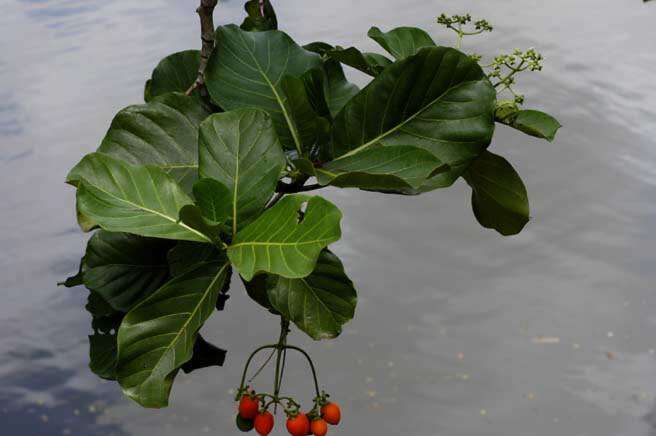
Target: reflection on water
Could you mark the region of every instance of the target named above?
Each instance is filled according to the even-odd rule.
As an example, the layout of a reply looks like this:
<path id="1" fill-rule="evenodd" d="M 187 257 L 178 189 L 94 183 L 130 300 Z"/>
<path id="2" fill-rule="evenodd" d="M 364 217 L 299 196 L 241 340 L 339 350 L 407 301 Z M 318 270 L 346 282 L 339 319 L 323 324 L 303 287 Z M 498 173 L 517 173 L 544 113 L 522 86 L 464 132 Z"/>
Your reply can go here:
<path id="1" fill-rule="evenodd" d="M 321 381 L 345 407 L 345 422 L 339 434 L 385 435 L 420 434 L 459 436 L 559 435 L 656 436 L 655 272 L 653 249 L 656 236 L 656 84 L 653 80 L 656 5 L 608 0 L 408 1 L 377 0 L 317 2 L 277 1 L 282 24 L 300 42 L 323 40 L 375 49 L 365 36 L 369 26 L 419 25 L 431 30 L 437 41 L 452 40 L 431 22 L 436 14 L 468 11 L 489 19 L 498 30 L 489 38 L 472 40 L 466 48 L 491 55 L 493 49 L 536 46 L 547 58 L 545 71 L 522 81 L 528 104 L 556 114 L 565 126 L 554 144 L 537 141 L 500 127 L 493 147 L 509 157 L 527 182 L 535 217 L 522 235 L 507 240 L 479 227 L 471 215 L 466 185 L 413 199 L 335 190 L 326 194 L 345 210 L 344 240 L 335 246 L 361 293 L 358 316 L 336 343 L 311 344 L 298 334 L 292 339 L 309 346 L 318 359 Z M 230 349 L 225 367 L 178 377 L 170 409 L 146 412 L 121 397 L 116 385 L 100 382 L 86 368 L 88 320 L 83 310 L 85 295 L 78 289 L 57 289 L 54 282 L 76 269 L 85 238 L 75 227 L 72 190 L 62 183 L 66 172 L 82 154 L 94 150 L 117 109 L 141 100 L 143 82 L 159 59 L 170 52 L 199 46 L 194 1 L 4 0 L 0 22 L 0 153 L 2 210 L 0 214 L 0 422 L 6 435 L 173 435 L 232 434 L 233 406 L 229 392 L 237 383 L 242 362 L 252 346 L 269 341 L 275 321 L 249 301 L 236 282 L 227 311 L 216 315 L 202 331 L 207 338 Z M 290 390 L 311 396 L 302 365 L 290 364 Z M 241 1 L 223 1 L 216 15 L 217 22 L 238 21 Z"/>

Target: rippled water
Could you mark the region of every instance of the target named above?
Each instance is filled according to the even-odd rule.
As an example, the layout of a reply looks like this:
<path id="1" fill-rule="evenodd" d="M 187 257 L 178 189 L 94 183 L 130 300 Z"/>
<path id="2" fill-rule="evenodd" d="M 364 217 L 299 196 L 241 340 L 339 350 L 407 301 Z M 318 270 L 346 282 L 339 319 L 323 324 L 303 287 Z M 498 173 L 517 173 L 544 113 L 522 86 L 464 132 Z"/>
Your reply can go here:
<path id="1" fill-rule="evenodd" d="M 530 0 L 444 1 L 340 0 L 317 2 L 282 0 L 275 2 L 284 27 L 299 42 L 322 40 L 374 49 L 365 36 L 369 26 L 419 25 L 430 30 L 437 41 L 453 41 L 432 22 L 437 13 L 470 11 L 495 23 L 497 31 L 489 38 L 471 40 L 464 48 L 483 53 L 535 45 L 546 55 L 546 70 L 522 81 L 528 105 L 556 114 L 565 127 L 552 145 L 500 127 L 493 146 L 513 162 L 526 181 L 531 198 L 533 219 L 521 236 L 505 239 L 476 225 L 470 210 L 468 189 L 463 182 L 449 190 L 408 198 L 337 190 L 327 193 L 345 211 L 344 238 L 335 248 L 358 286 L 361 297 L 357 317 L 336 342 L 312 344 L 298 333 L 292 337 L 317 356 L 321 380 L 345 409 L 345 423 L 335 434 L 485 436 L 535 435 L 656 436 L 655 244 L 656 240 L 656 50 L 656 6 L 636 0 Z M 236 385 L 243 360 L 254 345 L 272 340 L 277 325 L 235 287 L 228 311 L 216 315 L 203 329 L 206 337 L 230 350 L 225 367 L 177 377 L 170 409 L 146 411 L 123 399 L 115 384 L 101 382 L 86 368 L 89 319 L 83 309 L 85 294 L 79 289 L 58 289 L 54 282 L 74 271 L 86 238 L 75 227 L 73 190 L 63 184 L 65 174 L 81 155 L 96 148 L 116 110 L 141 100 L 143 83 L 158 60 L 170 52 L 199 46 L 195 1 L 1 0 L 0 30 L 0 259 L 0 434 L 11 436 L 85 435 L 178 435 L 233 434 L 233 407 L 229 390 Z M 289 390 L 311 395 L 302 366 L 290 365 Z M 219 22 L 238 21 L 242 2 L 224 1 L 215 15 Z"/>

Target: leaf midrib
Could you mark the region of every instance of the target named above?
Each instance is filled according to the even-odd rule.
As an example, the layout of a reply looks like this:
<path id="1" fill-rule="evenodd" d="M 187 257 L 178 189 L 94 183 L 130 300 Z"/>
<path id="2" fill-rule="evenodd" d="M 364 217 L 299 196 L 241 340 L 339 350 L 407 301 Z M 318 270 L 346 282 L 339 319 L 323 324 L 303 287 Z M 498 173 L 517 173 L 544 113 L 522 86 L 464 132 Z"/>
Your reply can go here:
<path id="1" fill-rule="evenodd" d="M 426 110 L 443 98 L 447 93 L 463 85 L 477 82 L 481 80 L 472 80 L 461 82 L 454 86 L 450 87 L 437 97 L 428 103 L 415 113 L 392 128 L 380 134 L 371 140 L 364 144 L 351 150 L 335 159 L 336 160 L 354 155 L 397 131 L 416 118 Z"/>
<path id="2" fill-rule="evenodd" d="M 187 328 L 192 319 L 194 318 L 200 308 L 218 279 L 223 273 L 224 270 L 228 267 L 229 263 L 226 262 L 219 270 L 210 283 L 206 288 L 193 311 L 189 313 L 188 319 L 184 323 L 179 329 L 174 338 L 170 342 L 168 346 L 159 347 L 165 350 L 155 364 L 151 367 L 130 375 L 134 375 L 143 372 L 149 372 L 148 380 L 155 371 L 155 369 L 159 367 L 164 357 L 173 347 L 177 342 L 182 334 Z M 137 385 L 144 385 L 145 380 Z"/>
<path id="3" fill-rule="evenodd" d="M 306 245 L 318 243 L 323 243 L 327 241 L 331 241 L 331 238 L 326 238 L 325 239 L 313 240 L 311 241 L 293 242 L 243 242 L 234 244 L 229 247 L 234 248 L 245 246 L 293 246 Z"/>
<path id="4" fill-rule="evenodd" d="M 240 38 L 260 74 L 272 91 L 277 102 L 281 109 L 283 115 L 292 135 L 296 148 L 299 154 L 302 155 L 301 142 L 295 125 L 292 121 L 283 100 L 281 98 L 274 85 L 262 69 L 259 63 L 250 49 L 247 42 L 241 32 L 239 34 Z M 287 48 L 287 57 L 289 57 L 289 48 Z M 267 51 L 270 57 L 270 50 Z"/>
<path id="5" fill-rule="evenodd" d="M 181 327 L 176 335 L 171 341 L 169 346 L 165 347 L 166 351 L 162 355 L 155 365 L 153 365 L 152 373 L 160 364 L 165 354 L 172 348 L 174 343 L 178 341 L 182 332 L 186 330 L 188 326 L 191 321 L 195 316 L 220 276 L 223 274 L 224 270 L 228 267 L 229 263 L 226 262 L 219 270 L 205 290 L 201 298 L 198 303 L 194 309 L 189 315 L 188 319 Z"/>
<path id="6" fill-rule="evenodd" d="M 119 197 L 114 194 L 99 187 L 90 183 L 83 181 L 83 185 L 89 184 L 89 186 L 93 187 L 98 190 L 119 201 L 123 202 L 132 206 L 138 209 L 161 217 L 189 231 L 202 238 L 208 242 L 212 242 L 209 238 L 202 233 L 188 226 L 182 222 L 170 217 L 169 216 L 157 211 Z"/>

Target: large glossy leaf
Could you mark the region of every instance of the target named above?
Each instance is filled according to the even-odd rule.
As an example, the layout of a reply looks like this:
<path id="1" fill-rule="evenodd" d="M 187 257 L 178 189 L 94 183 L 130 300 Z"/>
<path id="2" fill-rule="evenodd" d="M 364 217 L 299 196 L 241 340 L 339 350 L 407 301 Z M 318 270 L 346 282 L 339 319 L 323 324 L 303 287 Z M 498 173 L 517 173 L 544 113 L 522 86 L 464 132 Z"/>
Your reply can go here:
<path id="1" fill-rule="evenodd" d="M 254 109 L 239 109 L 224 113 L 212 115 L 201 126 L 199 147 L 200 173 L 201 177 L 214 179 L 223 184 L 229 191 L 228 203 L 230 207 L 229 223 L 233 230 L 233 234 L 260 213 L 275 190 L 278 179 L 286 161 L 270 117 L 265 112 Z"/>
<path id="2" fill-rule="evenodd" d="M 357 295 L 352 282 L 345 273 L 341 261 L 328 250 L 324 250 L 319 257 L 314 271 L 308 277 L 297 279 L 292 279 L 281 277 L 273 277 L 268 289 L 268 299 L 275 310 L 295 323 L 297 327 L 316 340 L 333 338 L 339 335 L 344 324 L 353 318 L 357 301 Z"/>
<path id="3" fill-rule="evenodd" d="M 300 76 L 307 71 L 321 66 L 321 60 L 319 56 L 300 47 L 285 33 L 275 30 L 260 32 L 247 32 L 234 25 L 218 27 L 216 34 L 216 47 L 209 60 L 206 72 L 206 85 L 212 99 L 224 109 L 229 110 L 247 107 L 259 108 L 270 114 L 284 148 L 301 150 L 301 141 L 290 112 L 282 87 L 281 80 L 285 75 Z"/>
<path id="4" fill-rule="evenodd" d="M 424 30 L 414 27 L 399 27 L 387 32 L 383 32 L 377 27 L 373 27 L 368 31 L 368 36 L 374 40 L 379 44 L 397 60 L 401 60 L 416 54 L 421 48 L 428 47 L 435 47 L 436 45 L 433 40 Z"/>
<path id="5" fill-rule="evenodd" d="M 162 95 L 172 92 L 185 93 L 197 78 L 200 61 L 200 50 L 187 50 L 172 54 L 162 59 L 153 71 L 148 88 L 148 95 L 147 102 L 156 97 Z"/>
<path id="6" fill-rule="evenodd" d="M 213 261 L 217 259 L 221 259 L 221 255 L 217 248 L 213 245 L 194 242 L 180 241 L 176 246 L 169 251 L 167 257 L 171 276 L 175 277 L 183 274 L 194 268 L 199 264 Z"/>
<path id="7" fill-rule="evenodd" d="M 116 332 L 106 333 L 95 332 L 94 334 L 88 336 L 89 344 L 89 367 L 93 373 L 102 378 L 108 380 L 116 380 L 117 345 Z"/>
<path id="8" fill-rule="evenodd" d="M 449 171 L 439 174 L 429 180 L 421 189 L 450 185 L 490 142 L 494 129 L 495 91 L 479 65 L 466 55 L 452 48 L 436 47 L 422 49 L 418 54 L 402 60 L 387 68 L 345 106 L 336 118 L 334 126 L 334 138 L 335 156 L 350 156 L 370 148 L 397 145 L 409 145 L 426 149 L 451 168 Z"/>
<path id="9" fill-rule="evenodd" d="M 196 205 L 186 205 L 181 209 L 179 214 L 180 220 L 192 228 L 208 236 L 216 245 L 221 245 L 222 235 L 231 235 L 231 229 L 228 224 L 230 221 L 232 213 L 232 194 L 226 186 L 217 180 L 206 178 L 198 180 L 194 185 L 193 191 L 196 202 Z"/>
<path id="10" fill-rule="evenodd" d="M 195 205 L 186 205 L 179 211 L 179 221 L 194 230 L 208 237 L 214 244 L 221 245 L 221 236 L 225 234 L 230 234 L 229 228 L 223 223 L 213 221 L 205 217 L 201 209 Z"/>
<path id="11" fill-rule="evenodd" d="M 532 136 L 548 140 L 549 142 L 553 141 L 558 130 L 560 129 L 561 125 L 555 118 L 548 114 L 537 110 L 519 110 L 508 125 Z"/>
<path id="12" fill-rule="evenodd" d="M 494 229 L 505 236 L 517 234 L 523 229 L 529 219 L 529 203 L 526 189 L 521 179 L 509 162 L 502 157 L 485 150 L 470 166 L 464 176 L 468 183 L 472 188 L 472 205 L 474 213 L 480 224 L 484 227 Z"/>
<path id="13" fill-rule="evenodd" d="M 307 72 L 300 78 L 305 89 L 305 94 L 314 114 L 328 119 L 332 119 L 332 117 L 328 103 L 327 88 L 326 84 L 327 80 L 327 76 L 324 70 L 318 69 L 314 69 Z M 331 60 L 330 62 L 337 62 Z"/>
<path id="14" fill-rule="evenodd" d="M 124 314 L 113 309 L 100 295 L 92 291 L 89 294 L 88 301 L 85 307 L 92 317 L 91 327 L 94 333 L 88 336 L 89 344 L 89 367 L 93 373 L 104 379 L 111 380 L 115 380 L 116 376 L 115 372 L 117 357 L 117 332 L 124 315 Z"/>
<path id="15" fill-rule="evenodd" d="M 331 59 L 324 61 L 324 70 L 326 75 L 325 88 L 326 99 L 332 116 L 335 117 L 348 101 L 359 92 L 359 88 L 354 84 L 350 83 L 346 78 L 343 69 L 338 61 Z"/>
<path id="16" fill-rule="evenodd" d="M 430 177 L 440 172 L 448 169 L 441 161 L 428 151 L 417 147 L 407 146 L 391 146 L 387 147 L 378 147 L 367 149 L 353 155 L 338 159 L 316 168 L 307 161 L 295 161 L 301 170 L 316 178 L 320 184 L 337 186 L 342 188 L 353 187 L 369 190 L 390 191 L 412 194 Z"/>
<path id="17" fill-rule="evenodd" d="M 260 7 L 260 0 L 250 0 L 245 3 L 245 10 L 248 15 L 241 25 L 241 29 L 249 31 L 260 31 L 273 30 L 277 29 L 278 25 L 275 11 L 269 0 L 263 0 L 263 8 Z"/>
<path id="18" fill-rule="evenodd" d="M 84 285 L 89 289 L 97 293 L 117 311 L 126 312 L 143 298 L 149 295 L 161 286 L 168 278 L 167 252 L 174 245 L 169 240 L 146 238 L 125 233 L 106 232 L 101 230 L 93 235 L 88 242 L 85 258 Z"/>
<path id="19" fill-rule="evenodd" d="M 193 242 L 181 241 L 174 248 L 169 251 L 168 259 L 171 276 L 175 277 L 181 275 L 190 270 L 195 268 L 199 263 L 210 262 L 225 258 L 225 253 L 212 245 Z M 224 309 L 225 304 L 229 297 L 227 293 L 229 290 L 232 273 L 232 269 L 229 269 L 225 284 L 219 295 L 219 299 L 217 300 L 216 309 L 220 311 Z"/>
<path id="20" fill-rule="evenodd" d="M 310 152 L 315 145 L 320 142 L 322 138 L 327 136 L 323 131 L 329 131 L 329 127 L 328 122 L 319 116 L 313 103 L 310 99 L 307 87 L 307 81 L 306 77 L 311 75 L 315 70 L 311 70 L 305 74 L 302 78 L 291 76 L 284 76 L 281 82 L 281 86 L 285 96 L 293 124 L 297 132 L 301 147 L 304 152 Z M 324 124 L 328 126 L 324 130 Z"/>
<path id="21" fill-rule="evenodd" d="M 97 151 L 135 165 L 145 164 L 157 166 L 172 176 L 187 192 L 191 192 L 191 187 L 197 176 L 198 156 L 198 126 L 211 113 L 201 103 L 199 99 L 177 93 L 171 93 L 155 98 L 147 104 L 130 106 L 120 111 L 114 118 L 108 131 Z M 75 185 L 79 178 L 77 166 L 69 174 L 67 181 Z"/>
<path id="22" fill-rule="evenodd" d="M 217 180 L 209 178 L 202 178 L 195 183 L 193 190 L 196 203 L 203 214 L 206 218 L 215 222 L 224 223 L 228 222 L 231 217 L 233 212 L 232 203 L 232 192 L 227 186 Z"/>
<path id="23" fill-rule="evenodd" d="M 178 221 L 178 212 L 183 206 L 193 203 L 172 178 L 156 166 L 134 166 L 100 153 L 92 153 L 84 158 L 76 168 L 76 175 L 78 179 L 77 204 L 80 212 L 99 224 L 103 229 L 114 232 L 123 232 L 158 238 L 211 242 L 210 238 Z"/>
<path id="24" fill-rule="evenodd" d="M 359 88 L 355 85 L 347 81 L 344 72 L 340 63 L 333 59 L 328 58 L 324 60 L 324 66 L 323 70 L 316 69 L 309 71 L 303 75 L 302 79 L 305 85 L 306 92 L 311 104 L 312 108 L 317 115 L 331 120 L 351 98 L 359 92 Z"/>
<path id="25" fill-rule="evenodd" d="M 164 407 L 168 405 L 168 398 L 173 381 L 178 369 L 192 358 L 194 345 L 198 331 L 213 311 L 219 294 L 228 275 L 229 264 L 224 261 L 202 264 L 196 268 L 174 278 L 128 313 L 121 324 L 118 335 L 118 354 L 117 377 L 126 395 L 145 407 Z"/>
<path id="26" fill-rule="evenodd" d="M 371 76 L 376 76 L 386 67 L 393 62 L 383 55 L 377 53 L 363 52 L 354 47 L 344 48 L 339 46 L 335 47 L 324 42 L 314 42 L 304 46 L 305 49 L 321 55 L 326 60 L 333 60 L 356 69 Z"/>
<path id="27" fill-rule="evenodd" d="M 238 233 L 232 244 L 228 247 L 228 256 L 243 278 L 249 282 L 258 272 L 267 272 L 290 278 L 301 278 L 310 274 L 322 249 L 341 238 L 340 220 L 342 215 L 337 207 L 319 196 L 297 195 L 286 196 L 273 207 L 264 212 L 261 216 Z"/>
<path id="28" fill-rule="evenodd" d="M 363 52 L 354 47 L 343 48 L 338 46 L 326 54 L 331 58 L 342 63 L 358 70 L 373 77 L 377 76 L 388 66 L 392 64 L 392 61 L 382 55 L 377 53 Z"/>
<path id="29" fill-rule="evenodd" d="M 268 297 L 268 288 L 271 286 L 269 282 L 273 279 L 276 279 L 278 276 L 267 274 L 257 274 L 251 281 L 247 281 L 242 278 L 242 281 L 249 297 L 254 301 L 271 312 L 276 314 L 280 314 L 272 307 Z"/>

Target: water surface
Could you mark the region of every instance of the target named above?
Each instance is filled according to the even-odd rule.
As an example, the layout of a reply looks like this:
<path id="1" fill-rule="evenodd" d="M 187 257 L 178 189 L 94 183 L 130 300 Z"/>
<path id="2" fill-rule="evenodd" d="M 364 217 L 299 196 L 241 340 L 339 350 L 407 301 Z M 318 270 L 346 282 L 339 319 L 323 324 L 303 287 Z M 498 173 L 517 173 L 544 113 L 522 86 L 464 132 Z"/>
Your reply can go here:
<path id="1" fill-rule="evenodd" d="M 345 211 L 343 240 L 335 246 L 360 292 L 357 317 L 337 342 L 313 344 L 297 333 L 292 340 L 307 347 L 318 360 L 321 381 L 345 409 L 344 425 L 333 434 L 481 436 L 535 435 L 656 436 L 656 351 L 655 327 L 656 157 L 655 6 L 636 0 L 528 0 L 446 1 L 334 0 L 329 2 L 275 1 L 282 26 L 300 43 L 320 40 L 375 49 L 365 36 L 369 26 L 420 25 L 442 43 L 454 41 L 433 22 L 439 12 L 471 12 L 496 24 L 493 36 L 466 41 L 465 49 L 489 55 L 501 50 L 535 46 L 547 57 L 545 71 L 519 81 L 529 106 L 555 113 L 565 127 L 552 145 L 500 127 L 491 148 L 508 157 L 526 181 L 534 217 L 521 235 L 506 239 L 477 225 L 470 210 L 468 187 L 460 181 L 451 189 L 411 198 L 333 190 L 326 194 Z M 83 290 L 56 288 L 55 282 L 75 270 L 86 238 L 75 226 L 73 189 L 62 184 L 67 170 L 84 154 L 96 148 L 116 111 L 141 99 L 143 83 L 158 60 L 170 52 L 199 47 L 195 1 L 3 0 L 0 24 L 0 194 L 4 204 L 0 213 L 0 422 L 3 434 L 14 436 L 95 435 L 173 436 L 234 433 L 231 394 L 250 348 L 275 338 L 276 320 L 250 302 L 236 282 L 227 311 L 214 316 L 202 331 L 210 340 L 230 350 L 225 367 L 177 377 L 170 409 L 145 411 L 122 397 L 116 385 L 99 381 L 86 367 L 89 324 Z M 309 400 L 312 390 L 302 365 L 291 362 L 288 389 Z M 218 23 L 241 20 L 241 1 L 224 1 L 215 15 Z"/>

